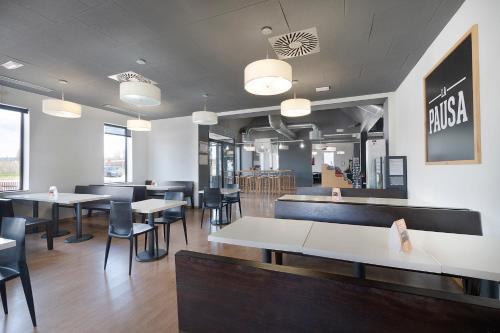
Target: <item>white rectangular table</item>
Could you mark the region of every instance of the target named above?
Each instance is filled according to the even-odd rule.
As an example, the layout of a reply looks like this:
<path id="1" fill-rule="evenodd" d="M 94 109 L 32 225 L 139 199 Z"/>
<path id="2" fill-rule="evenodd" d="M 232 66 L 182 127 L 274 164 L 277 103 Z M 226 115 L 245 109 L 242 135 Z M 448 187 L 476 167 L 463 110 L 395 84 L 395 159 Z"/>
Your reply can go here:
<path id="1" fill-rule="evenodd" d="M 9 196 L 8 198 L 16 200 L 33 201 L 33 217 L 38 217 L 38 203 L 43 202 L 52 203 L 52 216 L 54 229 L 53 236 L 56 237 L 69 234 L 68 231 L 59 230 L 58 218 L 59 204 L 70 205 L 74 205 L 76 212 L 76 235 L 68 237 L 65 241 L 67 243 L 76 243 L 85 241 L 90 239 L 94 236 L 90 234 L 82 234 L 82 211 L 81 204 L 84 202 L 88 202 L 102 200 L 111 198 L 111 195 L 78 194 L 74 193 L 60 193 L 56 196 L 52 196 L 47 193 L 28 193 L 24 194 L 20 194 Z"/>
<path id="2" fill-rule="evenodd" d="M 164 210 L 179 207 L 187 204 L 188 203 L 185 201 L 165 200 L 159 199 L 150 199 L 131 203 L 133 212 L 141 214 L 147 214 L 148 224 L 154 227 L 154 213 L 164 211 Z M 137 254 L 136 260 L 141 261 L 150 261 L 157 260 L 167 255 L 166 250 L 160 249 L 155 250 L 153 233 L 151 231 L 148 243 L 148 250 Z"/>
<path id="3" fill-rule="evenodd" d="M 303 244 L 311 227 L 313 222 L 309 221 L 293 220 L 282 220 L 270 218 L 252 217 L 243 217 L 220 230 L 208 236 L 208 240 L 216 242 L 258 248 L 263 249 L 264 261 L 270 262 L 270 250 L 293 252 L 301 252 Z"/>
<path id="4" fill-rule="evenodd" d="M 414 249 L 408 254 L 391 251 L 388 245 L 389 228 L 306 221 L 300 221 L 266 218 L 246 217 L 210 235 L 207 240 L 218 242 L 259 248 L 265 251 L 271 250 L 297 253 L 374 265 L 439 274 L 478 279 L 487 284 L 489 289 L 482 296 L 498 297 L 498 283 L 500 279 L 500 239 L 488 237 L 413 230 L 408 230 Z M 293 239 L 293 247 L 286 243 L 289 236 Z M 302 228 L 296 228 L 296 222 L 305 222 Z M 270 262 L 270 253 L 264 256 L 265 262 Z M 363 272 L 358 272 L 361 278 Z"/>
<path id="5" fill-rule="evenodd" d="M 0 250 L 2 250 L 14 247 L 16 246 L 16 241 L 14 240 L 3 238 L 0 237 Z"/>
<path id="6" fill-rule="evenodd" d="M 406 207 L 438 208 L 446 208 L 455 209 L 459 207 L 442 207 L 429 203 L 424 204 L 412 201 L 408 199 L 386 198 L 364 197 L 347 197 L 335 198 L 331 196 L 311 195 L 300 195 L 289 194 L 281 196 L 276 200 L 280 201 L 286 201 L 309 202 L 325 203 L 344 204 L 373 205 L 397 206 Z"/>

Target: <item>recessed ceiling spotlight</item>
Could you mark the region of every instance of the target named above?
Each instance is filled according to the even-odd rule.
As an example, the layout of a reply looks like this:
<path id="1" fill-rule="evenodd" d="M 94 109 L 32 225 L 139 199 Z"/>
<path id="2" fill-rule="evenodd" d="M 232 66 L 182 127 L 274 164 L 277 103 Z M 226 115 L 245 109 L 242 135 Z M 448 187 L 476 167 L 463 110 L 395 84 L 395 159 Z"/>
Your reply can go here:
<path id="1" fill-rule="evenodd" d="M 5 68 L 10 70 L 19 68 L 24 66 L 24 64 L 13 61 L 8 61 L 4 63 L 1 66 Z"/>
<path id="2" fill-rule="evenodd" d="M 142 65 L 146 64 L 146 60 L 141 58 L 138 58 L 136 61 L 136 63 Z"/>
<path id="3" fill-rule="evenodd" d="M 265 26 L 261 28 L 261 33 L 264 35 L 270 35 L 272 32 L 272 28 L 268 26 Z"/>
<path id="4" fill-rule="evenodd" d="M 331 86 L 327 85 L 329 86 L 317 87 L 315 88 L 316 92 L 323 92 L 331 90 Z"/>

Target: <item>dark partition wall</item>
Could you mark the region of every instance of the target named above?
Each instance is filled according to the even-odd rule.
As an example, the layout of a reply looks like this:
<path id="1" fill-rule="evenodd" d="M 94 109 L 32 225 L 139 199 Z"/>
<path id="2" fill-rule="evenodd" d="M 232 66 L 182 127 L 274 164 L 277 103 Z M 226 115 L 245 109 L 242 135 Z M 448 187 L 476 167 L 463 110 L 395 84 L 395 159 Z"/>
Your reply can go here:
<path id="1" fill-rule="evenodd" d="M 294 170 L 296 178 L 296 186 L 312 186 L 312 165 L 311 161 L 312 157 L 312 147 L 311 142 L 306 140 L 304 143 L 304 148 L 300 148 L 300 142 L 289 143 L 289 150 L 279 150 L 279 168 L 283 170 Z"/>
<path id="2" fill-rule="evenodd" d="M 198 188 L 201 190 L 205 187 L 209 185 L 209 166 L 208 164 L 206 165 L 198 165 L 198 174 L 199 172 L 198 179 Z M 199 125 L 198 128 L 198 135 L 199 141 L 207 142 L 208 144 L 209 138 L 209 126 Z M 198 146 L 198 151 L 199 149 L 199 144 Z"/>

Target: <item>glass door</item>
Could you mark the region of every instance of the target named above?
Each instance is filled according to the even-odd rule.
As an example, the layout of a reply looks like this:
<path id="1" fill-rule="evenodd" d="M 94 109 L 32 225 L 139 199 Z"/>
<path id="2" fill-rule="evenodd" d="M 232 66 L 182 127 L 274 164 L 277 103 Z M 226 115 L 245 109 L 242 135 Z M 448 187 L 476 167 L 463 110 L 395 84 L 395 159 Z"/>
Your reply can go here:
<path id="1" fill-rule="evenodd" d="M 235 148 L 234 144 L 226 143 L 222 144 L 223 149 L 222 154 L 223 152 L 223 171 L 224 175 L 223 182 L 223 187 L 227 184 L 234 184 L 235 174 L 235 167 L 234 163 L 235 159 Z"/>
<path id="2" fill-rule="evenodd" d="M 212 188 L 222 187 L 222 160 L 221 155 L 222 157 L 221 150 L 222 148 L 220 143 L 213 141 L 209 141 L 209 168 L 210 172 L 209 177 L 209 186 Z"/>

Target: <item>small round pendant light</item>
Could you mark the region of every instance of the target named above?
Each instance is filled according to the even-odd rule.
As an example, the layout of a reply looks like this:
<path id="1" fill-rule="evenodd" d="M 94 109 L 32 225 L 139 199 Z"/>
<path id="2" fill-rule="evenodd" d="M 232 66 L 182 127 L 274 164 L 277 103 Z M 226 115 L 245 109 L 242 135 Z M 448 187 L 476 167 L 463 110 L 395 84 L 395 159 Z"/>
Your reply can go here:
<path id="1" fill-rule="evenodd" d="M 147 131 L 151 131 L 151 123 L 150 121 L 141 119 L 139 114 L 138 119 L 131 119 L 127 120 L 127 129 L 133 131 L 140 131 L 144 132 Z"/>
<path id="2" fill-rule="evenodd" d="M 216 113 L 208 111 L 206 109 L 208 95 L 204 93 L 203 97 L 205 98 L 204 106 L 204 110 L 202 111 L 197 111 L 192 113 L 192 119 L 193 123 L 200 125 L 216 125 L 218 122 L 218 117 Z"/>
<path id="3" fill-rule="evenodd" d="M 284 61 L 275 59 L 269 59 L 267 54 L 266 59 L 258 60 L 251 63 L 246 66 L 244 72 L 244 87 L 247 92 L 257 95 L 275 95 L 283 93 L 289 90 L 292 86 L 292 69 L 291 65 Z M 269 35 L 272 31 L 271 27 L 264 27 L 261 30 L 264 35 Z"/>
<path id="4" fill-rule="evenodd" d="M 157 106 L 161 104 L 161 92 L 160 88 L 153 84 L 149 82 L 139 81 L 126 81 L 120 83 L 120 99 L 123 101 L 136 106 Z"/>
<path id="5" fill-rule="evenodd" d="M 311 101 L 307 99 L 301 98 L 296 98 L 295 88 L 294 87 L 293 99 L 289 99 L 281 102 L 281 115 L 287 117 L 298 117 L 308 115 L 311 113 Z M 297 83 L 294 79 L 294 84 Z"/>
<path id="6" fill-rule="evenodd" d="M 62 88 L 62 99 L 44 99 L 42 102 L 42 112 L 49 115 L 58 117 L 69 118 L 81 118 L 81 105 L 71 102 L 64 100 L 64 88 Z M 65 85 L 69 83 L 65 80 L 59 80 L 59 84 Z"/>

